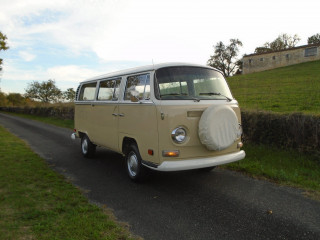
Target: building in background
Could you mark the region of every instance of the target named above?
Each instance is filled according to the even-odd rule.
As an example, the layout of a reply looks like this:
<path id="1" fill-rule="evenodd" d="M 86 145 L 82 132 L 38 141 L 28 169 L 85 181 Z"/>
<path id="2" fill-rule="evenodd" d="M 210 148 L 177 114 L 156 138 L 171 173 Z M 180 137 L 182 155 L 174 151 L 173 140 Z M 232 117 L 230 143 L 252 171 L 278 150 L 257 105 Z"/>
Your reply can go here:
<path id="1" fill-rule="evenodd" d="M 243 74 L 245 74 L 267 70 L 305 62 L 317 60 L 320 60 L 320 44 L 315 44 L 311 45 L 306 45 L 283 50 L 259 54 L 253 54 L 247 55 L 243 57 Z"/>

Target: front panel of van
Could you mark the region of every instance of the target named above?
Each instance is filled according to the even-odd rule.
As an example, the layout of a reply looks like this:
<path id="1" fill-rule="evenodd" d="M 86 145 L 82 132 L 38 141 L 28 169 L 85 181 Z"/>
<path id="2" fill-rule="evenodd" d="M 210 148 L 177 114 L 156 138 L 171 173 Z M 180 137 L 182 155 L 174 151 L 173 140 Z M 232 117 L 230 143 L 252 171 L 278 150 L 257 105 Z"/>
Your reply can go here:
<path id="1" fill-rule="evenodd" d="M 159 151 L 170 151 L 178 150 L 180 154 L 178 157 L 163 157 L 160 153 L 160 163 L 164 161 L 174 161 L 181 159 L 203 158 L 222 155 L 239 151 L 237 145 L 240 139 L 233 144 L 228 148 L 221 151 L 215 151 L 209 150 L 200 142 L 198 130 L 199 123 L 202 113 L 209 107 L 222 105 L 226 105 L 226 101 L 209 101 L 202 103 L 196 103 L 192 101 L 185 100 L 178 103 L 173 101 L 162 101 L 161 105 L 157 106 L 158 119 L 163 119 L 158 121 L 159 127 Z M 181 144 L 175 143 L 171 136 L 172 131 L 178 127 L 182 127 L 187 130 L 187 140 Z M 241 121 L 239 108 L 235 102 L 228 105 L 235 111 L 240 123 Z"/>
<path id="2" fill-rule="evenodd" d="M 159 69 L 155 72 L 155 102 L 157 106 L 157 112 L 158 118 L 160 163 L 164 161 L 176 161 L 180 159 L 185 160 L 197 158 L 206 158 L 223 155 L 240 151 L 237 145 L 241 141 L 240 136 L 234 139 L 227 147 L 217 150 L 208 150 L 208 146 L 204 145 L 201 141 L 199 135 L 199 122 L 206 109 L 224 108 L 232 112 L 234 125 L 239 125 L 241 129 L 241 122 L 240 111 L 237 101 L 233 99 L 229 88 L 221 73 L 212 69 L 203 67 L 177 66 L 172 67 L 167 67 Z M 185 130 L 186 134 L 185 141 L 179 143 L 172 138 L 172 132 L 179 127 Z M 178 155 L 168 156 L 160 153 L 173 151 L 179 153 Z M 226 127 L 225 136 L 230 130 Z M 225 118 L 226 122 L 230 119 Z M 222 133 L 221 137 L 224 137 Z"/>

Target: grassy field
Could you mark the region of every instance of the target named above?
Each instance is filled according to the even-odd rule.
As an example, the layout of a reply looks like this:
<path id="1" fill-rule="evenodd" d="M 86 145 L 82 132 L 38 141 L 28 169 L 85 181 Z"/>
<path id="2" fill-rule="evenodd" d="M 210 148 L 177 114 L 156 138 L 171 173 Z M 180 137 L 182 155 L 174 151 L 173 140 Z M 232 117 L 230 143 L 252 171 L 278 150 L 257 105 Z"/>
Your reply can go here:
<path id="1" fill-rule="evenodd" d="M 29 149 L 23 141 L 8 132 L 0 126 L 0 239 L 132 239 L 129 233 L 112 219 L 111 214 L 105 214 L 103 209 L 90 204 L 81 191 L 66 181 L 64 177 L 51 170 L 44 161 L 36 154 Z"/>
<path id="2" fill-rule="evenodd" d="M 243 75 L 235 76 L 228 78 L 228 82 L 234 96 L 238 101 L 242 109 L 264 110 L 285 113 L 298 112 L 320 115 L 320 61 L 315 61 L 266 71 Z"/>
<path id="3" fill-rule="evenodd" d="M 240 161 L 222 166 L 224 168 L 242 172 L 250 176 L 262 179 L 266 179 L 281 184 L 304 189 L 308 195 L 313 196 L 315 199 L 320 200 L 320 167 L 319 165 L 320 161 L 313 156 L 305 154 L 299 153 L 296 151 L 282 150 L 264 145 L 245 144 L 244 149 L 246 152 L 246 158 Z"/>

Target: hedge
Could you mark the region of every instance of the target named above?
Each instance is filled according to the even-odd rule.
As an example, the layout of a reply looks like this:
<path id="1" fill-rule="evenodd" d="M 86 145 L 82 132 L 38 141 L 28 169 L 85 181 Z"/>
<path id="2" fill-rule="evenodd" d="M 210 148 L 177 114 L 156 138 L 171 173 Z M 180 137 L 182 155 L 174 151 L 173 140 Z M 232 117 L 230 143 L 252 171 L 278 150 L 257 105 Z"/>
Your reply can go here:
<path id="1" fill-rule="evenodd" d="M 74 117 L 74 107 L 72 106 L 53 106 L 51 107 L 0 107 L 0 111 L 10 112 L 27 114 L 34 115 L 49 117 L 52 117 L 64 119 L 73 119 Z"/>
<path id="2" fill-rule="evenodd" d="M 285 114 L 280 114 L 268 112 L 248 111 L 242 111 L 243 139 L 244 142 L 251 142 L 261 144 L 265 144 L 279 147 L 280 148 L 295 149 L 301 152 L 313 153 L 320 157 L 320 116 L 307 115 L 299 113 Z"/>
<path id="3" fill-rule="evenodd" d="M 320 116 L 307 115 L 299 113 L 285 114 L 280 114 L 268 112 L 256 111 L 242 111 L 243 141 L 259 144 L 265 144 L 287 149 L 295 149 L 301 152 L 311 153 L 320 156 Z M 36 107 L 32 108 L 28 107 L 23 108 L 13 107 L 0 107 L 0 110 L 4 111 L 21 113 L 55 117 L 65 119 L 73 119 L 74 115 L 74 107 L 72 106 L 64 107 L 66 106 L 56 106 L 52 107 Z"/>

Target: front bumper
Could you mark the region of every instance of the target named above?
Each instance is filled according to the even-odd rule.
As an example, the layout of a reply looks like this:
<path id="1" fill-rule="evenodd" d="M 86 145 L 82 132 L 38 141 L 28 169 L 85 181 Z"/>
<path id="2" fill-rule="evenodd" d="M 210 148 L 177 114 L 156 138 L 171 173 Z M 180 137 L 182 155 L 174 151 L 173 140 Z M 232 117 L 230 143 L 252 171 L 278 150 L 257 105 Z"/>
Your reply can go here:
<path id="1" fill-rule="evenodd" d="M 74 140 L 76 139 L 76 133 L 72 133 L 71 135 L 71 139 Z"/>
<path id="2" fill-rule="evenodd" d="M 245 157 L 245 151 L 241 150 L 241 151 L 234 153 L 215 157 L 205 158 L 201 158 L 188 160 L 172 161 L 165 161 L 156 167 L 148 166 L 146 166 L 150 168 L 159 171 L 178 171 L 196 169 L 210 167 L 229 163 L 241 160 Z"/>

